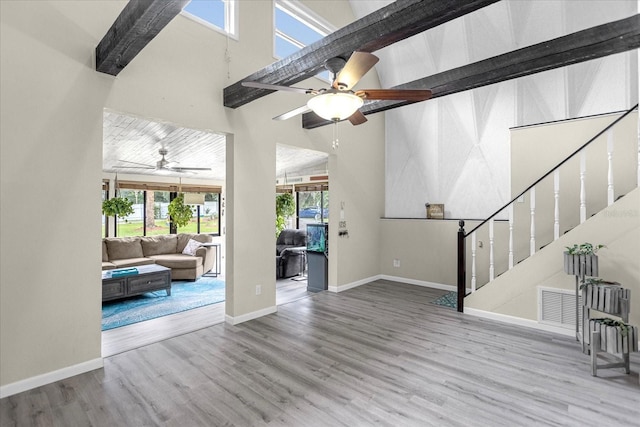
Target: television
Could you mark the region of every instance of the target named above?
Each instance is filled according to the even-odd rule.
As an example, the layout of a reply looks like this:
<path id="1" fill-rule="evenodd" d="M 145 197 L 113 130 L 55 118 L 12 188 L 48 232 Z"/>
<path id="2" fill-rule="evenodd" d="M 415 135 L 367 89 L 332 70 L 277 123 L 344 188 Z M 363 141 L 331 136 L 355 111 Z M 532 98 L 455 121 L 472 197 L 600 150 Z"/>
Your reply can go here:
<path id="1" fill-rule="evenodd" d="M 307 252 L 318 252 L 323 253 L 327 251 L 328 241 L 328 224 L 319 223 L 317 224 L 307 224 Z"/>

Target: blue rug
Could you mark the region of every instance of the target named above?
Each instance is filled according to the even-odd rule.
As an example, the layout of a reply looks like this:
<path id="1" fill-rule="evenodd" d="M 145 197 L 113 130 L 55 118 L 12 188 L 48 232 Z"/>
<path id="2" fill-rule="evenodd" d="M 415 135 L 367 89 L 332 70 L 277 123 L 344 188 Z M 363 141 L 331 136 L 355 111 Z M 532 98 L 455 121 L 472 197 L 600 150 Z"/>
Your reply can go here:
<path id="1" fill-rule="evenodd" d="M 457 307 L 457 292 L 455 292 L 451 291 L 441 296 L 432 302 L 434 304 L 447 307 L 456 309 Z"/>
<path id="2" fill-rule="evenodd" d="M 195 282 L 179 281 L 172 282 L 171 296 L 167 296 L 164 290 L 144 294 L 126 299 L 106 302 L 102 306 L 102 327 L 103 331 L 188 310 L 225 301 L 225 282 L 216 278 L 202 277 Z"/>

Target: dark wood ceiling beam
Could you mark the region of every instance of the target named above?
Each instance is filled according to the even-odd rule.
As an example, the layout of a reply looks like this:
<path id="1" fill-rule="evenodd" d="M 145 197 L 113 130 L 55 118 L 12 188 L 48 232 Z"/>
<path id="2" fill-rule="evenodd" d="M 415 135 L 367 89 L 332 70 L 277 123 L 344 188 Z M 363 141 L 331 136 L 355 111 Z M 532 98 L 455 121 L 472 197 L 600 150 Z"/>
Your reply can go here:
<path id="1" fill-rule="evenodd" d="M 464 66 L 393 87 L 393 89 L 431 89 L 433 93 L 432 99 L 508 80 L 635 49 L 640 48 L 640 14 L 634 16 L 581 31 Z M 400 107 L 412 103 L 404 101 L 379 101 L 368 103 L 360 109 L 366 115 Z M 302 122 L 305 129 L 310 129 L 331 123 L 313 113 L 303 114 Z"/>
<path id="2" fill-rule="evenodd" d="M 346 59 L 356 50 L 372 52 L 409 37 L 494 3 L 499 0 L 405 0 L 395 2 L 372 13 L 344 27 L 295 53 L 264 68 L 229 86 L 224 89 L 224 106 L 232 108 L 236 108 L 269 94 L 274 91 L 264 89 L 248 88 L 241 85 L 241 81 L 254 81 L 270 84 L 289 86 L 309 78 L 322 71 L 326 60 L 335 57 L 342 57 Z"/>
<path id="3" fill-rule="evenodd" d="M 189 0 L 130 0 L 105 35 L 96 48 L 96 70 L 108 74 L 115 76 L 126 67 L 129 63 L 174 17 L 178 15 Z"/>

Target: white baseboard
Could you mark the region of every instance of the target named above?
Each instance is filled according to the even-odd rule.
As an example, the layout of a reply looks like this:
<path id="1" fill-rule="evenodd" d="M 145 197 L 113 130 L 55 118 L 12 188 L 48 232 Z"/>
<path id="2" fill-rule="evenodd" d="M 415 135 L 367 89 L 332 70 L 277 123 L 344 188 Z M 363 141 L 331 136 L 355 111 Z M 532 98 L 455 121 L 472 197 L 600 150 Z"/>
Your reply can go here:
<path id="1" fill-rule="evenodd" d="M 277 312 L 277 306 L 267 307 L 267 308 L 248 313 L 235 317 L 228 315 L 225 316 L 225 322 L 232 325 L 235 325 L 258 318 L 267 315 L 272 314 Z"/>
<path id="2" fill-rule="evenodd" d="M 372 282 L 381 278 L 381 276 L 377 275 L 350 283 L 338 286 L 329 286 L 327 291 L 337 293 L 351 289 L 368 283 Z"/>
<path id="3" fill-rule="evenodd" d="M 413 285 L 426 287 L 444 290 L 451 291 L 457 291 L 457 286 L 442 284 L 438 283 L 406 278 L 394 276 L 386 275 L 380 275 L 378 278 L 380 279 L 410 284 Z"/>
<path id="4" fill-rule="evenodd" d="M 567 336 L 575 337 L 575 330 L 571 329 L 563 328 L 537 322 L 537 321 L 497 313 L 471 308 L 464 307 L 464 314 L 480 317 L 520 326 L 528 327 L 534 329 L 541 330 Z"/>
<path id="5" fill-rule="evenodd" d="M 58 381 L 94 370 L 103 368 L 103 358 L 98 358 L 88 361 L 36 376 L 12 383 L 0 387 L 0 399 Z"/>
<path id="6" fill-rule="evenodd" d="M 382 274 L 363 279 L 343 285 L 337 286 L 329 286 L 328 289 L 331 292 L 341 292 L 378 280 L 385 280 L 402 283 L 450 291 L 458 291 L 456 286 L 437 283 L 395 276 L 385 275 Z"/>

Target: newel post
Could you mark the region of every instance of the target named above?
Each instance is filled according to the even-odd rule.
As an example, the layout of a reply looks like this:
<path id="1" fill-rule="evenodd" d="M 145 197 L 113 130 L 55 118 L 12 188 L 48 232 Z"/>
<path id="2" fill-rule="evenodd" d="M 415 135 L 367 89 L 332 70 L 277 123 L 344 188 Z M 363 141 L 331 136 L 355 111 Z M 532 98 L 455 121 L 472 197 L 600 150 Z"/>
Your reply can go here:
<path id="1" fill-rule="evenodd" d="M 466 255 L 465 246 L 465 232 L 464 227 L 465 223 L 463 219 L 459 221 L 458 240 L 457 245 L 458 249 L 457 264 L 458 264 L 457 285 L 457 312 L 463 312 L 463 303 L 466 292 L 466 274 L 465 270 L 466 266 L 465 253 Z"/>

